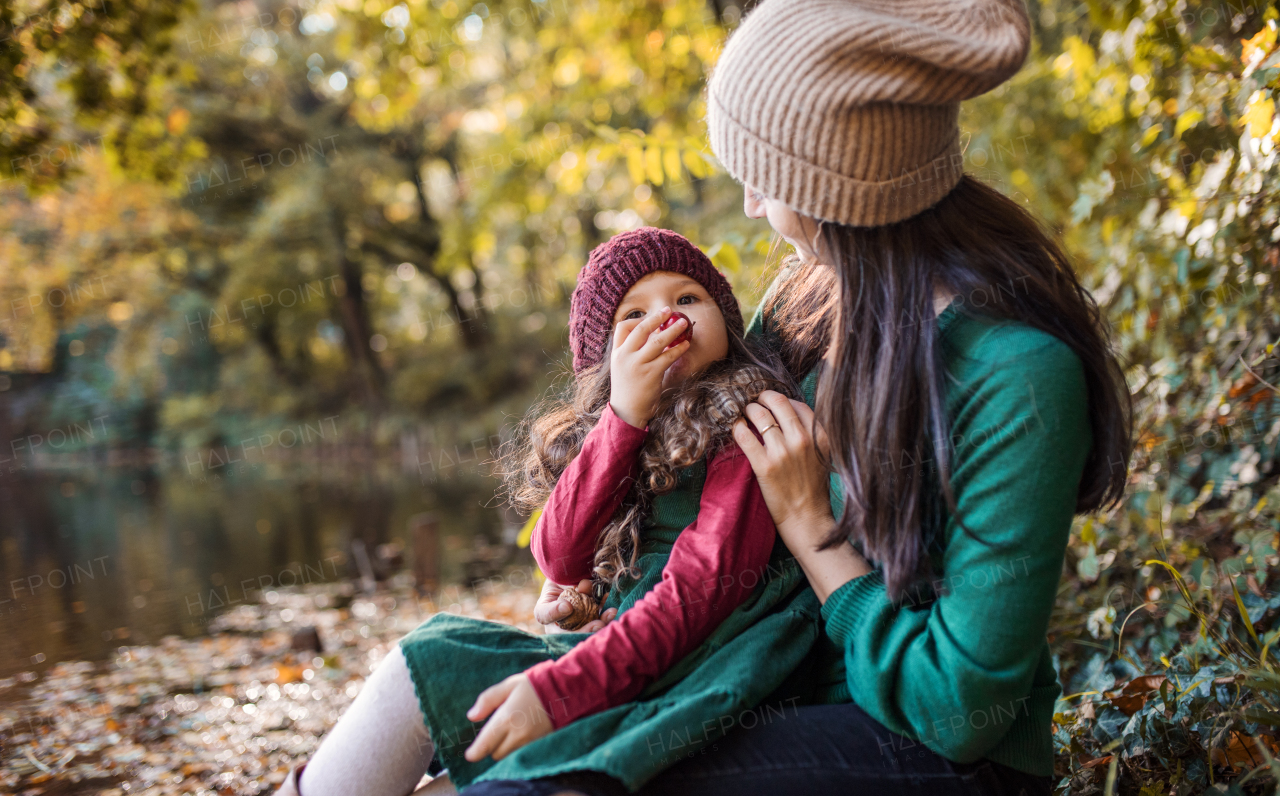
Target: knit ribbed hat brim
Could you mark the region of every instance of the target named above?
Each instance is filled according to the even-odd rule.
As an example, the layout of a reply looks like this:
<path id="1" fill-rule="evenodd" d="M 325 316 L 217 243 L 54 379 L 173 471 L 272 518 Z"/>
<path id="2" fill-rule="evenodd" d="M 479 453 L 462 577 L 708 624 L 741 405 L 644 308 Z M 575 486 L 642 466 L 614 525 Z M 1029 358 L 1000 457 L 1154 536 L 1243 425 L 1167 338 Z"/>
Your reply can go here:
<path id="1" fill-rule="evenodd" d="M 702 285 L 720 310 L 729 334 L 741 338 L 744 333 L 744 322 L 730 283 L 701 250 L 685 237 L 671 230 L 642 227 L 618 234 L 593 249 L 586 264 L 581 270 L 570 301 L 569 336 L 575 374 L 598 364 L 608 355 L 607 344 L 613 328 L 613 317 L 622 300 L 634 284 L 646 275 L 658 271 L 668 271 L 689 276 Z"/>
<path id="2" fill-rule="evenodd" d="M 1021 0 L 906 0 L 887 2 L 840 0 L 763 0 L 729 39 L 707 85 L 707 121 L 711 147 L 729 174 L 808 216 L 858 226 L 880 225 L 908 218 L 935 204 L 958 183 L 963 174 L 958 122 L 959 102 L 994 88 L 1020 69 L 1029 47 L 1030 26 Z"/>

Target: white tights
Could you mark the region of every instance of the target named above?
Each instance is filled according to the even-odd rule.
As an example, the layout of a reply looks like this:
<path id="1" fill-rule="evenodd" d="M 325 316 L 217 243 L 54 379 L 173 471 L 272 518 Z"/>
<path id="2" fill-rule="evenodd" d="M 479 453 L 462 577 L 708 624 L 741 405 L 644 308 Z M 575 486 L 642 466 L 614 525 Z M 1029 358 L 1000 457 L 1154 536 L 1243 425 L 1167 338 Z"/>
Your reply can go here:
<path id="1" fill-rule="evenodd" d="M 406 796 L 412 792 L 427 771 L 434 749 L 401 648 L 397 643 L 373 672 L 352 704 L 326 736 L 302 773 L 299 790 L 302 796 Z"/>

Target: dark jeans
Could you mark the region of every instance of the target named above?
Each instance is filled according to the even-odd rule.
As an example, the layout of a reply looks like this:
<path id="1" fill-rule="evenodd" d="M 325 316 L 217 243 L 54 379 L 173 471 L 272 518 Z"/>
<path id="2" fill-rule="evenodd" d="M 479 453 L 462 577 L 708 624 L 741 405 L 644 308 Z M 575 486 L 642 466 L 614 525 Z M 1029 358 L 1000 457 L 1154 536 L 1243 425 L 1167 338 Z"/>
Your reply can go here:
<path id="1" fill-rule="evenodd" d="M 923 796 L 1046 796 L 1052 792 L 1053 778 L 1030 775 L 991 761 L 962 764 L 949 761 L 920 744 L 890 732 L 853 703 L 788 708 L 782 717 L 751 727 L 738 727 L 703 749 L 688 754 L 648 782 L 639 793 L 647 796 L 823 796 L 827 794 L 856 793 L 860 796 L 919 794 Z M 548 796 L 575 791 L 592 796 L 623 796 L 627 792 L 619 781 L 595 772 L 579 772 L 546 779 L 523 781 L 499 780 L 476 783 L 462 792 L 462 796 Z"/>

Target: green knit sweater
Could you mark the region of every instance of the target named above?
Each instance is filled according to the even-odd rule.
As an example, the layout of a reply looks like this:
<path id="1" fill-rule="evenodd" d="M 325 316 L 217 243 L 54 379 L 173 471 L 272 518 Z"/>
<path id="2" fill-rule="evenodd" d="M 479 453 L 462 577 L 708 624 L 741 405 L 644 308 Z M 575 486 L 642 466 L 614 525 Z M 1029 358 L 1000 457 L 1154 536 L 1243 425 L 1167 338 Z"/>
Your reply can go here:
<path id="1" fill-rule="evenodd" d="M 1032 327 L 971 315 L 953 303 L 938 318 L 943 357 L 949 376 L 946 401 L 952 436 L 951 479 L 959 517 L 973 534 L 965 534 L 954 516 L 948 516 L 932 552 L 935 588 L 909 594 L 899 605 L 889 600 L 879 568 L 836 589 L 821 608 L 827 636 L 844 660 L 844 688 L 835 688 L 823 701 L 852 701 L 890 730 L 922 744 L 948 759 L 962 763 L 986 758 L 1035 775 L 1052 775 L 1051 715 L 1060 689 L 1046 638 L 1080 482 L 1091 440 L 1082 363 L 1064 342 Z M 771 337 L 758 311 L 747 332 Z M 806 400 L 812 405 L 816 372 L 805 379 Z M 839 482 L 833 477 L 832 508 L 840 510 Z"/>

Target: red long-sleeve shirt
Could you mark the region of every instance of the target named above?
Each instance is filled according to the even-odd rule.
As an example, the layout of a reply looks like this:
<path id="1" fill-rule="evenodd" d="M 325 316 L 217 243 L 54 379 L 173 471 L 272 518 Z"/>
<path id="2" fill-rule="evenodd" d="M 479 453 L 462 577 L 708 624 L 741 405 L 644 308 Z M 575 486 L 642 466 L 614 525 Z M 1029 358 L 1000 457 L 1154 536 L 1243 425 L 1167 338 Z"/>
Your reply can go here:
<path id="1" fill-rule="evenodd" d="M 730 443 L 708 462 L 697 519 L 678 535 L 659 583 L 622 615 L 560 658 L 533 666 L 525 672 L 557 729 L 578 718 L 633 700 L 643 689 L 698 646 L 749 594 L 767 565 L 777 533 L 748 460 L 737 445 Z M 575 584 L 591 575 L 598 533 L 613 517 L 637 472 L 639 452 L 648 432 L 629 425 L 606 407 L 597 426 L 585 438 L 582 450 L 557 481 L 532 536 L 532 550 L 544 574 L 556 583 Z"/>

